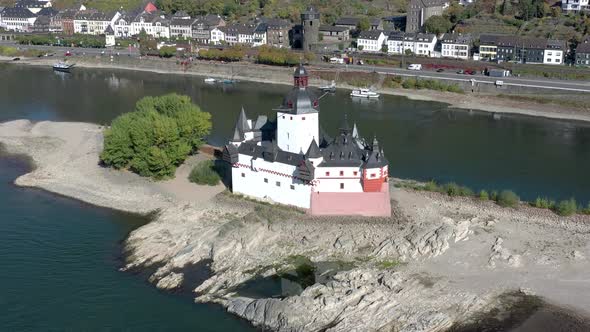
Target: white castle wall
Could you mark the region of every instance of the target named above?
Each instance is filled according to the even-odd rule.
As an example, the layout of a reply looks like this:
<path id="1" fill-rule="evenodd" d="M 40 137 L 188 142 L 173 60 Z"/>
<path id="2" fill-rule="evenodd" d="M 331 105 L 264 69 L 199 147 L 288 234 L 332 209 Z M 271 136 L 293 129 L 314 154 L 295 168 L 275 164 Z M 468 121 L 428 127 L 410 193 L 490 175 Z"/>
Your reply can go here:
<path id="1" fill-rule="evenodd" d="M 294 173 L 297 167 L 286 164 L 267 162 L 260 158 L 254 160 L 249 156 L 240 154 L 237 166 L 232 168 L 232 180 L 233 192 L 262 199 L 269 199 L 275 202 L 310 209 L 311 191 L 311 186 L 291 177 Z M 278 182 L 281 186 L 276 186 Z"/>
<path id="2" fill-rule="evenodd" d="M 319 140 L 319 113 L 295 114 L 277 112 L 277 144 L 282 150 L 296 153 L 306 153 L 314 137 L 317 143 Z"/>
<path id="3" fill-rule="evenodd" d="M 361 183 L 362 171 L 359 167 L 317 167 L 315 170 L 315 174 L 316 184 L 314 190 L 316 192 L 363 192 L 363 188 Z M 344 188 L 342 190 L 340 184 L 344 184 Z M 329 175 L 326 174 L 328 171 Z"/>

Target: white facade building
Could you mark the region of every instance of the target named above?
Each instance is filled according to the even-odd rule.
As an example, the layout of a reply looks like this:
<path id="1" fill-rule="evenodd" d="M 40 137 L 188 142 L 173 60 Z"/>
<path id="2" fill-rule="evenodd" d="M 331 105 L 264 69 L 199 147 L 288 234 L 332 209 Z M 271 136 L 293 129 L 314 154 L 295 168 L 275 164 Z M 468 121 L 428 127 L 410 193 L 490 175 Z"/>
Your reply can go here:
<path id="1" fill-rule="evenodd" d="M 410 52 L 415 55 L 432 56 L 437 42 L 436 35 L 432 34 L 416 33 L 412 33 L 394 32 L 389 35 L 387 40 L 388 50 L 388 54 L 400 54 Z"/>
<path id="2" fill-rule="evenodd" d="M 139 35 L 143 30 L 148 35 L 152 36 L 156 38 L 170 38 L 170 23 L 168 19 L 162 14 L 155 12 L 146 12 L 144 11 L 135 18 L 131 24 L 131 29 L 132 35 Z"/>
<path id="3" fill-rule="evenodd" d="M 75 17 L 73 22 L 74 24 L 74 33 L 96 35 L 102 35 L 106 31 L 107 27 L 111 26 L 112 27 L 121 15 L 119 12 L 108 13 L 104 13 L 95 11 L 85 11 L 83 12 L 79 12 Z"/>
<path id="4" fill-rule="evenodd" d="M 371 30 L 367 31 L 362 31 L 359 35 L 357 41 L 357 47 L 360 51 L 365 52 L 381 52 L 382 50 L 383 44 L 387 42 L 387 37 L 383 31 L 379 30 Z"/>
<path id="5" fill-rule="evenodd" d="M 449 34 L 445 34 L 441 39 L 441 51 L 442 57 L 461 59 L 465 60 L 470 58 L 472 40 L 470 35 Z"/>
<path id="6" fill-rule="evenodd" d="M 225 34 L 223 30 L 219 28 L 213 28 L 210 33 L 210 42 L 215 45 L 218 45 L 222 43 L 222 41 L 225 41 Z"/>
<path id="7" fill-rule="evenodd" d="M 294 86 L 277 109 L 277 120 L 274 124 L 265 116 L 260 116 L 255 120 L 248 119 L 243 108 L 236 124 L 232 138 L 224 148 L 223 159 L 231 164 L 232 188 L 233 192 L 256 198 L 304 208 L 319 214 L 329 213 L 380 215 L 390 215 L 389 192 L 387 183 L 388 163 L 375 139 L 370 147 L 359 137 L 356 125 L 351 129 L 345 119 L 339 130 L 339 134 L 333 140 L 321 132 L 319 125 L 319 105 L 317 97 L 308 87 L 308 75 L 303 67 L 299 66 L 294 73 Z M 385 198 L 385 204 L 369 202 L 371 197 Z M 352 203 L 343 203 L 342 199 L 348 199 Z"/>
<path id="8" fill-rule="evenodd" d="M 2 14 L 2 25 L 7 31 L 25 32 L 29 31 L 33 26 L 38 16 L 25 8 L 5 8 Z"/>
<path id="9" fill-rule="evenodd" d="M 561 5 L 562 11 L 567 12 L 577 12 L 581 11 L 588 10 L 589 6 L 589 1 L 587 0 L 562 0 Z"/>
<path id="10" fill-rule="evenodd" d="M 563 41 L 559 40 L 547 40 L 543 55 L 543 63 L 545 64 L 560 65 L 564 63 L 566 45 Z"/>

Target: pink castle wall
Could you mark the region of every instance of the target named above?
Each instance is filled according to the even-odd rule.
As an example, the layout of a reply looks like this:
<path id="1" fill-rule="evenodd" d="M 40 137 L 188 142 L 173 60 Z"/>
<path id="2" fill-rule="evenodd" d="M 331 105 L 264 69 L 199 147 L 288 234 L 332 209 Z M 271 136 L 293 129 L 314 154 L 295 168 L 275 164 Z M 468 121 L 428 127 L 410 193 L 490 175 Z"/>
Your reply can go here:
<path id="1" fill-rule="evenodd" d="M 312 215 L 351 215 L 370 216 L 389 217 L 391 214 L 389 187 L 389 183 L 383 183 L 381 191 L 377 192 L 342 193 L 336 192 L 312 192 L 311 201 L 311 207 L 309 211 Z"/>

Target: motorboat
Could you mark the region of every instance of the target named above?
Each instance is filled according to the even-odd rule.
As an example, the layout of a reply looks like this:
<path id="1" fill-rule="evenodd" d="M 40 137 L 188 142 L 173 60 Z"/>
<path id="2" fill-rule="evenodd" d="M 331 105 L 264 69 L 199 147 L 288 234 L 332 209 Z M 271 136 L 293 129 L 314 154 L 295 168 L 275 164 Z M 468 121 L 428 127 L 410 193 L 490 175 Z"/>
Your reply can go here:
<path id="1" fill-rule="evenodd" d="M 322 86 L 319 87 L 320 90 L 326 92 L 335 92 L 336 90 L 336 84 L 334 80 L 333 81 L 332 79 L 331 84 Z"/>
<path id="2" fill-rule="evenodd" d="M 379 98 L 380 96 L 381 95 L 369 89 L 365 88 L 361 88 L 359 89 L 354 89 L 351 93 L 350 95 L 353 97 L 368 98 Z"/>
<path id="3" fill-rule="evenodd" d="M 217 80 L 215 78 L 207 77 L 209 78 L 205 78 L 204 81 L 206 83 L 215 83 Z"/>
<path id="4" fill-rule="evenodd" d="M 70 70 L 76 65 L 74 64 L 69 64 L 65 62 L 61 61 L 59 61 L 53 65 L 53 70 L 57 71 L 66 72 L 70 72 Z"/>

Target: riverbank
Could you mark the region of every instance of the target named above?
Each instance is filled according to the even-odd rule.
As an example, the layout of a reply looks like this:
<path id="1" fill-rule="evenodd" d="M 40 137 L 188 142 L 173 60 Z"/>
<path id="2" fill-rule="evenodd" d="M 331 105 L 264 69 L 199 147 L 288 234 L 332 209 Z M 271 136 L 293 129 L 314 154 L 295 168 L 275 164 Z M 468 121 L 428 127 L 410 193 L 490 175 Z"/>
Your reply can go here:
<path id="1" fill-rule="evenodd" d="M 0 142 L 9 152 L 29 155 L 37 167 L 16 180 L 17 185 L 40 188 L 97 205 L 143 214 L 155 212 L 154 221 L 132 232 L 126 242 L 128 256 L 126 269 L 154 269 L 150 282 L 162 289 L 193 288 L 197 301 L 219 303 L 229 311 L 254 323 L 277 330 L 312 331 L 326 329 L 332 331 L 385 330 L 394 328 L 400 331 L 441 331 L 493 305 L 497 296 L 509 291 L 519 291 L 540 296 L 552 303 L 586 314 L 590 305 L 589 276 L 590 238 L 590 218 L 586 216 L 559 217 L 549 211 L 527 207 L 516 209 L 501 208 L 493 203 L 391 187 L 393 212 L 392 218 L 317 218 L 279 207 L 247 201 L 222 192 L 224 187 L 206 187 L 190 184 L 182 174 L 188 167 L 181 167 L 174 183 L 156 183 L 129 173 L 102 168 L 98 163 L 98 154 L 102 147 L 102 128 L 98 125 L 79 123 L 32 122 L 20 120 L 0 124 Z M 297 257 L 305 257 L 312 262 L 346 262 L 351 268 L 337 273 L 326 282 L 314 284 L 299 294 L 283 298 L 254 298 L 240 295 L 237 289 L 244 283 L 259 276 L 270 276 L 295 267 Z M 184 285 L 183 268 L 210 259 L 213 275 L 201 284 Z"/>
<path id="2" fill-rule="evenodd" d="M 69 59 L 76 63 L 76 67 L 142 71 L 163 74 L 186 75 L 225 78 L 231 77 L 238 80 L 274 84 L 289 85 L 291 81 L 292 68 L 262 65 L 241 62 L 237 63 L 225 63 L 210 61 L 195 61 L 190 66 L 184 67 L 179 65 L 172 59 L 167 59 L 115 57 L 110 62 L 110 57 L 104 56 L 93 57 L 87 56 L 74 56 Z M 496 96 L 491 94 L 469 93 L 461 94 L 426 90 L 394 89 L 381 86 L 378 90 L 382 94 L 402 96 L 415 100 L 432 101 L 447 103 L 453 107 L 466 110 L 476 110 L 501 114 L 516 114 L 556 119 L 583 121 L 590 121 L 590 110 L 582 106 L 572 108 L 571 103 L 563 104 L 557 99 L 552 102 L 535 102 L 535 98 L 527 96 L 521 100 L 517 98 L 507 98 L 502 95 Z M 23 59 L 14 63 L 11 58 L 0 57 L 1 62 L 49 67 L 57 60 L 53 58 L 41 58 Z M 319 78 L 321 74 L 332 71 L 311 66 L 309 68 L 312 77 L 310 84 L 317 87 L 329 83 Z M 354 89 L 354 86 L 339 82 L 339 87 L 345 89 Z M 575 100 L 578 96 L 573 95 L 570 99 Z"/>

